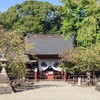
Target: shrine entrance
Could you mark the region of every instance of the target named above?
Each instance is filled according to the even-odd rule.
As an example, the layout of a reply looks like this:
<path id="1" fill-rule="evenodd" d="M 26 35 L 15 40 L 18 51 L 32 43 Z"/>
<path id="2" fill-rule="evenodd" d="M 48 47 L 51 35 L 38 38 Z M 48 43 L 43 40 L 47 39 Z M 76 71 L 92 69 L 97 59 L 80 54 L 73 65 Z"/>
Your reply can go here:
<path id="1" fill-rule="evenodd" d="M 60 61 L 59 59 L 39 59 L 38 61 L 39 75 L 39 79 L 53 80 L 56 79 L 62 79 L 62 75 L 61 70 L 62 72 L 62 68 L 59 67 Z"/>

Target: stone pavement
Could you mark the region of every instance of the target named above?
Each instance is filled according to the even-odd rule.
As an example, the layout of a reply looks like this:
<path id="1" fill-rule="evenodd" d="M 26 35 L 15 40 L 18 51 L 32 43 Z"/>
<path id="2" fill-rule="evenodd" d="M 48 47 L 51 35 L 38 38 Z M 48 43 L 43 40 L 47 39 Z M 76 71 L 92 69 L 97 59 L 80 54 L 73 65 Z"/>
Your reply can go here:
<path id="1" fill-rule="evenodd" d="M 95 87 L 84 87 L 72 86 L 72 85 L 65 82 L 57 81 L 42 81 L 34 84 L 34 89 L 29 90 L 22 92 L 14 93 L 12 94 L 0 95 L 0 100 L 100 100 L 100 92 L 96 91 L 95 92 Z"/>

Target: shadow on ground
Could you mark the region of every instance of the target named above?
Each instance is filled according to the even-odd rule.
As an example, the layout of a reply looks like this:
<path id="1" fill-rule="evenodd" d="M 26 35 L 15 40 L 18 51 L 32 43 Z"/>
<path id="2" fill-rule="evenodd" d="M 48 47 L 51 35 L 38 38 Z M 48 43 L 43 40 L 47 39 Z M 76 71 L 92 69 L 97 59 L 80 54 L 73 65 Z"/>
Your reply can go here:
<path id="1" fill-rule="evenodd" d="M 13 88 L 13 89 L 15 93 L 24 91 L 28 90 L 32 90 L 37 89 L 44 88 L 57 87 L 64 87 L 61 85 L 56 85 L 46 84 L 42 84 L 38 85 L 34 84 L 35 85 L 23 88 Z"/>
<path id="2" fill-rule="evenodd" d="M 62 85 L 53 85 L 49 84 L 45 84 L 43 85 L 34 85 L 34 89 L 36 89 L 48 87 L 50 88 L 51 87 L 62 87 Z"/>

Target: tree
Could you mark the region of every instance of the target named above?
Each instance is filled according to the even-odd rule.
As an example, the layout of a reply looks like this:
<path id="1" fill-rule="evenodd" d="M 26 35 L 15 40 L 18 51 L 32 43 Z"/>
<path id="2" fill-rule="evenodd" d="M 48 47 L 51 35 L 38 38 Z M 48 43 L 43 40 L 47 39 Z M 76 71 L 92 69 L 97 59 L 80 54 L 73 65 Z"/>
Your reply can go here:
<path id="1" fill-rule="evenodd" d="M 24 40 L 21 38 L 23 38 L 21 34 L 19 34 L 12 32 L 8 32 L 4 31 L 2 32 L 4 33 L 0 32 L 0 53 L 5 55 L 5 57 L 7 60 L 7 71 L 13 74 L 14 77 L 15 75 L 15 79 L 21 78 L 21 77 L 25 76 L 26 72 L 26 69 L 25 64 L 23 60 L 22 56 L 24 53 L 25 52 L 24 47 Z"/>
<path id="2" fill-rule="evenodd" d="M 0 33 L 2 31 L 3 27 L 2 17 L 2 13 L 0 11 Z"/>
<path id="3" fill-rule="evenodd" d="M 62 7 L 54 6 L 51 4 L 47 2 L 41 2 L 34 0 L 30 0 L 32 1 L 26 1 L 21 4 L 18 4 L 9 8 L 3 15 L 3 19 L 7 25 L 6 26 L 7 29 L 17 31 L 36 34 L 45 34 L 49 32 L 50 31 L 54 30 L 55 27 L 55 29 L 54 33 L 55 32 L 61 29 L 59 27 L 60 23 L 60 17 L 58 17 L 60 13 L 59 14 L 60 10 L 58 10 Z M 49 22 L 47 16 L 51 17 L 51 19 Z"/>
<path id="4" fill-rule="evenodd" d="M 56 33 L 57 34 L 58 33 L 59 34 L 62 32 L 60 31 L 61 27 L 62 18 L 61 11 L 62 7 L 60 6 L 54 6 L 54 10 L 49 13 L 47 13 L 45 20 L 43 23 L 44 25 L 44 29 L 46 32 L 47 33 L 52 34 Z M 44 33 L 45 33 L 45 32 L 44 31 Z"/>
<path id="5" fill-rule="evenodd" d="M 79 73 L 80 71 L 80 65 L 82 64 L 81 59 L 82 61 L 81 56 L 78 50 L 77 49 L 73 49 L 75 50 L 65 51 L 61 56 L 61 58 L 63 62 L 61 66 L 63 66 L 66 70 L 67 72 L 72 73 Z"/>
<path id="6" fill-rule="evenodd" d="M 100 42 L 99 42 L 95 44 L 94 44 L 91 46 L 87 48 L 82 49 L 84 48 L 78 48 L 74 50 L 70 51 L 66 51 L 66 52 L 62 54 L 62 61 L 65 63 L 63 65 L 66 67 L 70 68 L 71 71 L 72 69 L 75 73 L 75 71 L 79 71 L 83 72 L 84 70 L 84 72 L 89 70 L 94 71 L 100 70 Z M 71 64 L 71 66 L 67 66 L 69 65 L 65 64 L 70 62 Z"/>
<path id="7" fill-rule="evenodd" d="M 74 34 L 75 36 L 77 46 L 82 47 L 86 47 L 90 46 L 98 41 L 100 41 L 100 2 L 98 2 L 95 0 L 62 0 L 63 4 L 64 2 L 63 12 L 62 10 L 64 18 L 63 22 L 62 31 L 65 36 L 70 36 L 68 35 Z"/>

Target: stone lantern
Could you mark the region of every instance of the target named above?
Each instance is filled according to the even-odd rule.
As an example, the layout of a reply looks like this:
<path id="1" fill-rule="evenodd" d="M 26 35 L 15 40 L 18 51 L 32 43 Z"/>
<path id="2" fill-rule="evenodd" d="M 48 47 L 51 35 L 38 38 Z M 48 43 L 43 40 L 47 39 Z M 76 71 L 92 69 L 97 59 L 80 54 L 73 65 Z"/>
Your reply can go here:
<path id="1" fill-rule="evenodd" d="M 91 72 L 89 71 L 86 72 L 87 78 L 87 85 L 90 85 L 91 76 Z"/>

